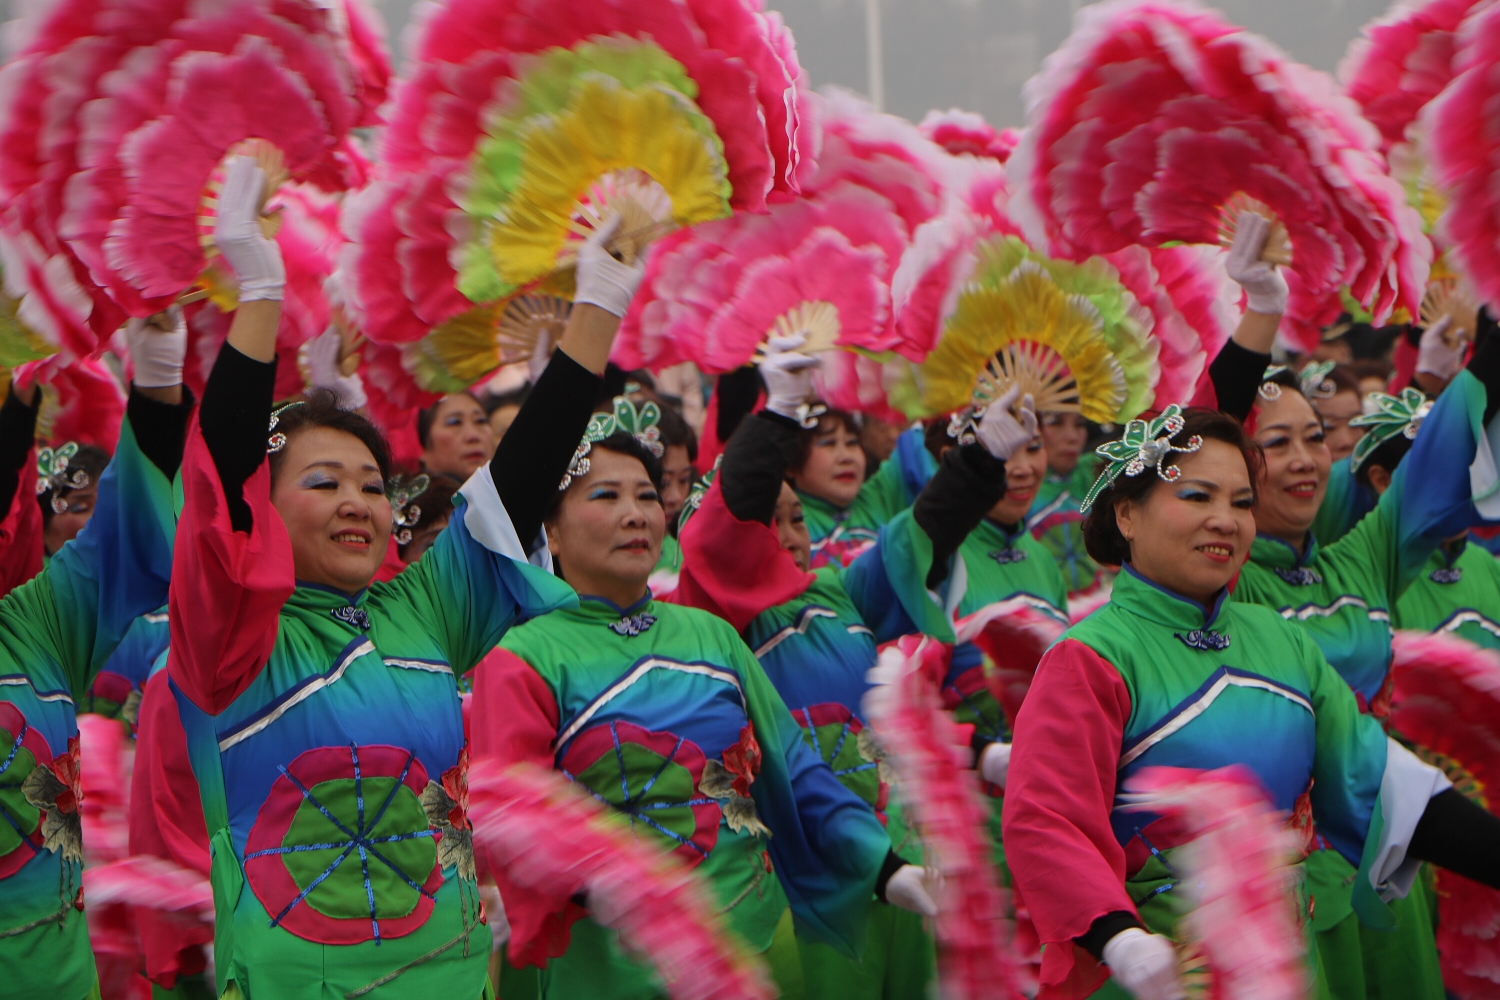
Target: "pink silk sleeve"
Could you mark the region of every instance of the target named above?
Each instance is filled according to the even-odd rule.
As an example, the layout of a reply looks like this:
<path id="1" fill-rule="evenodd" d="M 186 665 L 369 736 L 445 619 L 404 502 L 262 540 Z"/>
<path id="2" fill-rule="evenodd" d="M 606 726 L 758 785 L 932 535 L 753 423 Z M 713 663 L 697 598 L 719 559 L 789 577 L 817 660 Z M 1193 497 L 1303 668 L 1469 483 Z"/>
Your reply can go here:
<path id="1" fill-rule="evenodd" d="M 670 596 L 671 602 L 711 612 L 741 631 L 762 611 L 795 598 L 813 582 L 813 574 L 799 571 L 791 554 L 782 548 L 775 529 L 758 522 L 738 520 L 725 504 L 719 483 L 713 484 L 681 533 L 682 566 L 676 591 Z"/>
<path id="2" fill-rule="evenodd" d="M 19 474 L 17 488 L 9 510 L 0 522 L 0 597 L 38 575 L 43 567 L 43 522 L 41 509 L 36 499 L 35 485 L 37 474 L 35 452 L 33 448 Z"/>
<path id="3" fill-rule="evenodd" d="M 168 669 L 173 680 L 194 704 L 210 715 L 218 714 L 251 684 L 269 658 L 278 634 L 280 611 L 296 587 L 290 538 L 270 499 L 270 464 L 264 461 L 244 485 L 243 494 L 254 518 L 251 532 L 234 532 L 219 475 L 195 417 L 189 431 L 182 469 L 185 502 L 177 530 L 169 600 L 170 642 Z"/>
<path id="4" fill-rule="evenodd" d="M 1109 825 L 1123 732 L 1130 713 L 1130 696 L 1117 670 L 1084 644 L 1068 638 L 1045 653 L 1018 716 L 1004 804 L 1003 837 L 1008 865 L 1045 949 L 1041 977 L 1043 1000 L 1075 1000 L 1090 995 L 1103 981 L 1105 973 L 1089 954 L 1073 943 L 1098 918 L 1115 911 L 1137 912 L 1124 887 L 1126 858 Z"/>
<path id="5" fill-rule="evenodd" d="M 552 747 L 559 724 L 559 709 L 550 687 L 525 660 L 507 650 L 496 648 L 475 669 L 473 697 L 469 708 L 471 760 L 494 760 L 504 764 L 527 762 L 549 770 L 554 767 Z M 480 867 L 492 875 L 500 891 L 511 930 L 508 955 L 514 965 L 544 965 L 548 959 L 562 955 L 570 944 L 570 926 L 587 912 L 568 897 L 552 894 L 537 886 L 519 887 L 508 878 L 504 868 L 481 856 Z M 534 831 L 538 837 L 555 835 L 556 831 Z"/>
<path id="6" fill-rule="evenodd" d="M 147 681 L 140 706 L 135 762 L 132 780 L 129 819 L 129 847 L 131 855 L 148 855 L 163 858 L 208 877 L 210 869 L 209 844 L 198 787 L 188 755 L 186 740 L 166 672 L 158 671 Z M 136 908 L 134 912 L 144 952 L 147 978 L 164 989 L 172 990 L 179 975 L 200 973 L 204 967 L 203 946 L 213 942 L 213 927 L 195 920 L 149 908 Z"/>

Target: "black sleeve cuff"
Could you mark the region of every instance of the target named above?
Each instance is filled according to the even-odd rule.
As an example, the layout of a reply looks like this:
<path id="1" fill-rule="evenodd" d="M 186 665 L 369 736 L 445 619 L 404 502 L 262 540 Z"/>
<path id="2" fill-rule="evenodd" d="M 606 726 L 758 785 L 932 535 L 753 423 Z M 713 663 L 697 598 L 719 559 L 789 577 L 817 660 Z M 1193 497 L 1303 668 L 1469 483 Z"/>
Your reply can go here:
<path id="1" fill-rule="evenodd" d="M 521 542 L 530 547 L 540 532 L 544 516 L 584 434 L 603 380 L 560 350 L 555 352 L 497 449 L 491 463 L 491 473 L 501 499 Z"/>
<path id="2" fill-rule="evenodd" d="M 1471 374 L 1484 385 L 1486 392 L 1486 402 L 1483 415 L 1483 423 L 1487 426 L 1500 409 L 1500 336 L 1490 334 L 1479 341 L 1467 367 Z"/>
<path id="3" fill-rule="evenodd" d="M 249 532 L 254 524 L 250 509 L 243 499 L 243 485 L 267 457 L 269 415 L 272 409 L 277 361 L 261 362 L 244 355 L 226 341 L 220 351 L 206 384 L 199 413 L 200 429 L 223 487 L 233 530 Z"/>
<path id="4" fill-rule="evenodd" d="M 877 877 L 875 885 L 875 895 L 882 902 L 888 902 L 886 895 L 887 884 L 896 871 L 910 863 L 905 861 L 892 850 L 888 851 Z"/>
<path id="5" fill-rule="evenodd" d="M 945 453 L 937 471 L 917 499 L 913 507 L 913 517 L 932 542 L 933 558 L 926 584 L 930 589 L 937 586 L 948 576 L 948 562 L 969 534 L 1004 495 L 1006 484 L 1006 463 L 992 456 L 978 443 L 951 448 Z"/>
<path id="6" fill-rule="evenodd" d="M 984 752 L 988 747 L 997 741 L 982 735 L 978 727 L 976 726 L 970 740 L 970 746 L 974 754 L 973 769 L 978 769 Z"/>
<path id="7" fill-rule="evenodd" d="M 1102 952 L 1105 945 L 1114 937 L 1121 932 L 1132 927 L 1145 929 L 1135 914 L 1125 911 L 1114 911 L 1095 920 L 1085 934 L 1073 940 L 1097 960 L 1102 962 Z"/>
<path id="8" fill-rule="evenodd" d="M 1271 355 L 1248 350 L 1231 340 L 1226 343 L 1209 367 L 1209 373 L 1216 395 L 1219 411 L 1229 414 L 1242 422 L 1249 417 L 1266 370 L 1271 362 Z"/>
<path id="9" fill-rule="evenodd" d="M 715 389 L 718 399 L 716 426 L 717 437 L 720 442 L 728 442 L 743 420 L 753 409 L 761 391 L 761 382 L 758 371 L 753 367 L 747 366 L 719 377 Z"/>
<path id="10" fill-rule="evenodd" d="M 188 421 L 192 411 L 193 399 L 186 386 L 182 387 L 183 398 L 180 404 L 169 404 L 147 397 L 132 385 L 127 402 L 127 412 L 138 444 L 143 454 L 157 466 L 170 481 L 175 477 L 182 461 Z"/>
<path id="11" fill-rule="evenodd" d="M 1471 801 L 1455 789 L 1450 788 L 1430 799 L 1412 837 L 1408 851 L 1410 855 L 1495 889 L 1500 889 L 1500 819 Z"/>
<path id="12" fill-rule="evenodd" d="M 32 407 L 22 403 L 15 391 L 10 391 L 0 406 L 0 520 L 7 515 L 19 487 L 20 475 L 34 444 L 35 426 L 41 400 L 41 392 L 37 393 Z"/>
<path id="13" fill-rule="evenodd" d="M 797 458 L 801 429 L 797 421 L 769 411 L 762 411 L 743 421 L 726 444 L 722 464 L 718 475 L 726 506 L 738 520 L 771 524 L 786 471 Z"/>

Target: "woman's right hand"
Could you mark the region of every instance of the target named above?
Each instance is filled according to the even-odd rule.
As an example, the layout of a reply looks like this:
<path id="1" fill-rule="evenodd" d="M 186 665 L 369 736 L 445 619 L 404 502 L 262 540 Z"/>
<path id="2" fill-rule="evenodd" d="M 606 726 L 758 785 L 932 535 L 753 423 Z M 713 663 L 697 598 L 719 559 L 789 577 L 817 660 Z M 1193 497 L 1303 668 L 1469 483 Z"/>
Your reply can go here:
<path id="1" fill-rule="evenodd" d="M 1112 977 L 1137 1000 L 1183 1000 L 1185 994 L 1178 976 L 1179 961 L 1174 944 L 1163 935 L 1149 933 L 1138 927 L 1132 927 L 1118 933 L 1103 946 L 1102 959 L 1109 968 Z"/>
<path id="2" fill-rule="evenodd" d="M 1229 276 L 1246 291 L 1248 311 L 1266 315 L 1280 315 L 1286 311 L 1289 291 L 1286 281 L 1276 266 L 1261 259 L 1272 228 L 1272 221 L 1255 212 L 1244 211 L 1238 216 L 1234 238 L 1226 263 L 1226 270 Z"/>
<path id="3" fill-rule="evenodd" d="M 789 337 L 769 339 L 764 356 L 757 367 L 766 386 L 766 397 L 765 409 L 793 420 L 800 419 L 798 411 L 812 397 L 812 370 L 821 365 L 821 359 L 798 351 L 806 342 L 806 334 L 798 333 Z"/>
<path id="4" fill-rule="evenodd" d="M 228 163 L 224 183 L 218 195 L 215 240 L 218 249 L 234 270 L 238 281 L 240 303 L 265 300 L 278 301 L 282 299 L 286 279 L 285 268 L 278 244 L 267 237 L 260 224 L 267 175 L 253 157 L 240 155 L 232 157 Z"/>

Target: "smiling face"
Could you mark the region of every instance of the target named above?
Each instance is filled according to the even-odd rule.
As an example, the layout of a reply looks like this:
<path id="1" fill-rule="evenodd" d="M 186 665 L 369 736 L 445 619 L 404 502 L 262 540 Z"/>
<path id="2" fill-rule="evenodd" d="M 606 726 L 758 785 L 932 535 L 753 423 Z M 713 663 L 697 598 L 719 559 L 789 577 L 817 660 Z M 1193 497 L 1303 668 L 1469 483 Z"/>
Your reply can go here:
<path id="1" fill-rule="evenodd" d="M 696 477 L 686 445 L 668 445 L 662 458 L 663 482 L 661 494 L 662 505 L 669 520 L 677 518 L 680 514 Z"/>
<path id="2" fill-rule="evenodd" d="M 1037 436 L 1028 446 L 1017 451 L 1006 463 L 1006 493 L 990 511 L 988 517 L 992 520 L 1005 525 L 1013 525 L 1022 521 L 1034 502 L 1038 489 L 1048 467 L 1049 452 L 1044 446 L 1042 436 Z"/>
<path id="3" fill-rule="evenodd" d="M 595 446 L 589 456 L 590 472 L 572 481 L 555 515 L 546 524 L 549 549 L 561 567 L 565 579 L 580 593 L 604 597 L 625 608 L 645 595 L 648 578 L 659 560 L 667 519 L 658 493 L 639 458 Z"/>
<path id="4" fill-rule="evenodd" d="M 1255 440 L 1264 448 L 1265 472 L 1260 488 L 1260 502 L 1256 514 L 1257 531 L 1282 540 L 1300 550 L 1326 493 L 1332 457 L 1325 440 L 1322 421 L 1306 399 L 1295 391 L 1283 391 L 1277 400 L 1258 400 Z"/>
<path id="5" fill-rule="evenodd" d="M 1350 426 L 1350 420 L 1362 413 L 1360 397 L 1355 391 L 1338 392 L 1331 398 L 1319 401 L 1316 407 L 1324 422 L 1326 441 L 1332 460 L 1336 462 L 1349 456 L 1362 436 L 1361 428 Z"/>
<path id="6" fill-rule="evenodd" d="M 444 474 L 463 482 L 494 455 L 496 444 L 495 433 L 481 405 L 467 394 L 455 394 L 438 402 L 422 457 L 424 467 L 429 471 Z"/>
<path id="7" fill-rule="evenodd" d="M 1165 588 L 1206 605 L 1227 585 L 1247 558 L 1255 533 L 1254 493 L 1245 461 L 1238 447 L 1209 438 L 1196 453 L 1173 456 L 1182 474 L 1176 482 L 1157 482 L 1142 501 L 1122 499 L 1115 503 L 1116 523 L 1130 546 L 1132 567 L 1148 579 Z"/>
<path id="8" fill-rule="evenodd" d="M 782 548 L 790 552 L 799 570 L 807 572 L 810 566 L 811 550 L 810 534 L 806 526 L 801 503 L 795 491 L 787 484 L 783 482 L 774 513 L 774 524 Z"/>
<path id="9" fill-rule="evenodd" d="M 865 481 L 865 456 L 856 433 L 840 420 L 824 416 L 820 421 L 804 463 L 789 477 L 797 490 L 819 498 L 839 507 L 848 507 L 853 503 Z"/>
<path id="10" fill-rule="evenodd" d="M 1070 475 L 1077 466 L 1088 439 L 1088 427 L 1085 419 L 1076 413 L 1048 412 L 1041 415 L 1040 432 L 1046 451 L 1049 466 L 1052 472 L 1060 476 Z"/>
<path id="11" fill-rule="evenodd" d="M 367 586 L 384 559 L 392 527 L 392 513 L 379 467 L 367 446 L 352 434 L 326 427 L 309 427 L 291 436 L 280 458 L 271 498 L 291 537 L 296 579 L 352 594 Z"/>

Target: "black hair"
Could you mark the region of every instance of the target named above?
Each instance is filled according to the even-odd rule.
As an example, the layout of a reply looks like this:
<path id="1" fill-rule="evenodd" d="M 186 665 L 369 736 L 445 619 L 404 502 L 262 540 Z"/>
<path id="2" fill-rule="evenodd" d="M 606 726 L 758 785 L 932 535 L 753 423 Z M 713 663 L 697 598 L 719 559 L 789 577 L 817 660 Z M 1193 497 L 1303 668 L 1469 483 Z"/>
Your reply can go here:
<path id="1" fill-rule="evenodd" d="M 658 425 L 661 433 L 661 443 L 666 447 L 682 446 L 686 448 L 691 465 L 697 462 L 699 450 L 697 436 L 689 424 L 676 407 L 657 396 L 661 417 Z"/>
<path id="2" fill-rule="evenodd" d="M 1347 392 L 1353 393 L 1358 397 L 1360 394 L 1358 377 L 1351 365 L 1338 364 L 1328 373 L 1327 380 L 1333 383 L 1335 395 Z"/>
<path id="3" fill-rule="evenodd" d="M 945 449 L 959 444 L 948 432 L 951 420 L 947 417 L 940 417 L 927 420 L 923 426 L 924 444 L 927 450 L 934 460 L 941 461 Z"/>
<path id="4" fill-rule="evenodd" d="M 530 395 L 532 387 L 529 382 L 517 388 L 501 394 L 486 394 L 481 403 L 487 417 L 492 415 L 497 410 L 505 406 L 522 406 Z M 423 445 L 425 448 L 425 432 L 419 432 L 419 437 L 423 438 Z M 435 414 L 436 406 L 431 408 Z M 430 430 L 431 419 L 427 425 Z"/>
<path id="5" fill-rule="evenodd" d="M 1152 469 L 1135 476 L 1121 475 L 1097 496 L 1084 522 L 1083 531 L 1086 550 L 1096 562 L 1106 565 L 1120 565 L 1131 560 L 1129 544 L 1120 532 L 1115 515 L 1115 503 L 1120 500 L 1143 501 L 1162 480 Z M 1244 457 L 1253 491 L 1257 490 L 1263 461 L 1260 447 L 1246 433 L 1240 422 L 1228 415 L 1215 410 L 1194 407 L 1183 410 L 1184 426 L 1172 440 L 1176 443 L 1185 442 L 1195 435 L 1229 444 L 1238 449 Z"/>
<path id="6" fill-rule="evenodd" d="M 358 413 L 339 408 L 337 395 L 328 389 L 316 388 L 308 390 L 303 401 L 280 411 L 276 431 L 290 439 L 303 430 L 324 427 L 352 435 L 367 447 L 379 468 L 383 481 L 391 477 L 391 458 L 388 445 L 380 430 L 369 420 Z M 278 475 L 286 453 L 284 448 L 268 455 L 273 482 Z"/>
<path id="7" fill-rule="evenodd" d="M 428 407 L 419 410 L 417 421 L 417 432 L 420 445 L 424 450 L 429 447 L 430 430 L 436 418 L 439 408 L 447 401 L 458 396 L 465 396 L 472 400 L 483 409 L 483 405 L 471 391 L 466 391 L 446 395 Z M 491 411 L 486 410 L 486 416 Z"/>
<path id="8" fill-rule="evenodd" d="M 1369 471 L 1372 466 L 1381 466 L 1389 473 L 1393 473 L 1401 461 L 1412 447 L 1414 442 L 1403 433 L 1398 433 L 1380 444 L 1371 452 L 1355 471 L 1355 479 L 1365 487 L 1373 489 L 1369 476 Z"/>
<path id="9" fill-rule="evenodd" d="M 67 469 L 69 476 L 80 470 L 88 475 L 88 485 L 81 489 L 96 487 L 110 460 L 109 454 L 95 445 L 83 444 L 69 460 Z M 55 491 L 49 488 L 37 495 L 37 500 L 41 508 L 44 526 L 49 525 L 55 513 L 52 504 Z M 57 497 L 64 498 L 77 491 L 69 488 L 64 488 L 55 492 Z"/>
<path id="10" fill-rule="evenodd" d="M 848 433 L 858 436 L 860 431 L 860 424 L 857 417 L 842 409 L 828 408 L 818 419 L 814 427 L 802 429 L 799 434 L 797 460 L 789 467 L 788 472 L 794 474 L 802 469 L 811 453 L 817 438 L 830 432 L 835 424 L 842 426 Z"/>
<path id="11" fill-rule="evenodd" d="M 663 473 L 660 459 L 633 435 L 625 431 L 618 431 L 592 445 L 591 453 L 597 453 L 601 449 L 629 456 L 640 461 L 653 485 L 659 492 L 662 487 Z M 544 523 L 553 520 L 559 511 L 563 498 L 568 491 L 559 489 L 554 494 L 549 502 L 543 518 Z"/>

